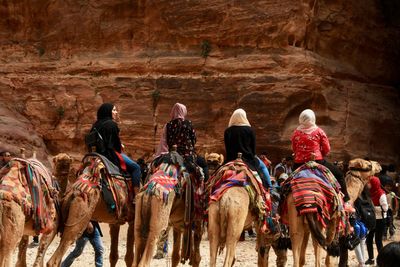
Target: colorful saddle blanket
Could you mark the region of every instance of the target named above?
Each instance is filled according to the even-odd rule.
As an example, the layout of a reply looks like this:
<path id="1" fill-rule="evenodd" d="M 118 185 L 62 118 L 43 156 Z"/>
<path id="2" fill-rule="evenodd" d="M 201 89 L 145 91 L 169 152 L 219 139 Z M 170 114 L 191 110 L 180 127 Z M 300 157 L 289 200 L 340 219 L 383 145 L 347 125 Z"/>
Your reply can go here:
<path id="1" fill-rule="evenodd" d="M 249 194 L 251 205 L 251 209 L 258 215 L 259 221 L 265 225 L 271 218 L 272 205 L 270 195 L 264 188 L 260 177 L 257 172 L 251 171 L 245 163 L 241 159 L 237 159 L 226 164 L 219 169 L 217 171 L 208 181 L 206 187 L 206 191 L 208 195 L 209 202 L 218 201 L 229 188 L 237 186 L 245 188 Z"/>
<path id="2" fill-rule="evenodd" d="M 53 230 L 53 224 L 56 214 L 56 209 L 58 190 L 53 187 L 52 175 L 42 163 L 35 159 L 26 159 L 15 158 L 9 163 L 10 169 L 4 176 L 0 178 L 0 199 L 10 201 L 14 201 L 20 205 L 23 209 L 25 216 L 34 220 L 34 229 L 38 234 L 47 232 Z"/>
<path id="3" fill-rule="evenodd" d="M 291 191 L 292 193 L 297 211 L 301 215 L 308 213 L 316 213 L 318 221 L 325 227 L 335 211 L 343 211 L 343 201 L 340 192 L 340 186 L 335 178 L 328 168 L 313 161 L 310 161 L 300 167 L 291 174 L 288 180 L 286 180 L 283 186 L 286 193 Z"/>
<path id="4" fill-rule="evenodd" d="M 167 203 L 171 192 L 179 193 L 184 179 L 187 179 L 188 174 L 185 170 L 185 168 L 177 164 L 172 164 L 164 162 L 159 165 L 154 171 L 150 177 L 148 182 L 140 189 L 148 194 L 157 196 L 162 199 L 164 203 Z"/>
<path id="5" fill-rule="evenodd" d="M 111 174 L 105 166 L 102 158 L 94 154 L 91 154 L 84 157 L 81 169 L 77 178 L 66 195 L 75 190 L 80 192 L 84 195 L 90 194 L 94 190 L 102 190 L 103 198 L 106 203 L 109 210 L 116 214 L 117 219 L 123 219 L 129 216 L 129 211 L 132 201 L 129 201 L 130 183 L 127 183 L 124 177 L 115 174 Z"/>

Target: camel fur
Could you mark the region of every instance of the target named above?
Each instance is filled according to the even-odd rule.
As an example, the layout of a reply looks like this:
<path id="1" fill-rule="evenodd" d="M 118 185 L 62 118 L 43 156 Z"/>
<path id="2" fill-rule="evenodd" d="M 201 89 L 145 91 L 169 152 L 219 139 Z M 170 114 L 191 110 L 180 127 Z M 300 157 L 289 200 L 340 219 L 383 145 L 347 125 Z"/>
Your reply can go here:
<path id="1" fill-rule="evenodd" d="M 299 216 L 295 206 L 292 193 L 289 193 L 286 200 L 288 211 L 289 231 L 292 244 L 293 258 L 293 266 L 296 267 L 304 266 L 305 262 L 305 254 L 310 232 L 312 237 L 315 257 L 315 266 L 321 266 L 320 257 L 321 259 L 321 246 L 326 247 L 330 245 L 334 239 L 339 221 L 339 213 L 335 213 L 332 217 L 325 230 L 321 225 L 313 214 L 307 214 Z M 368 161 L 358 158 L 350 161 L 349 164 L 349 171 L 346 175 L 346 183 L 351 203 L 353 203 L 360 195 L 365 185 L 369 181 L 369 177 L 380 171 L 381 167 L 376 161 Z M 326 266 L 331 266 L 331 261 L 329 255 L 327 255 L 325 263 Z M 323 234 L 324 230 L 326 232 L 325 237 Z"/>
<path id="2" fill-rule="evenodd" d="M 111 246 L 110 253 L 110 266 L 115 267 L 118 260 L 118 236 L 121 225 L 127 222 L 129 224 L 127 238 L 127 242 L 125 260 L 126 266 L 130 267 L 133 261 L 133 246 L 134 240 L 133 236 L 134 210 L 134 206 L 127 195 L 122 196 L 127 202 L 124 204 L 129 208 L 125 215 L 119 218 L 113 213 L 109 213 L 101 193 L 101 189 L 98 185 L 85 193 L 71 186 L 69 191 L 65 195 L 62 201 L 62 214 L 64 219 L 63 224 L 63 233 L 59 245 L 47 264 L 48 267 L 56 267 L 60 266 L 62 258 L 72 244 L 82 235 L 90 220 L 106 223 L 110 225 Z M 90 179 L 96 177 L 102 177 L 106 172 L 104 164 L 100 163 L 92 175 Z M 96 156 L 92 157 L 84 157 L 88 159 L 83 168 L 81 175 L 86 175 L 84 174 L 91 162 L 100 160 Z"/>
<path id="3" fill-rule="evenodd" d="M 37 234 L 34 229 L 33 219 L 26 217 L 20 204 L 19 204 L 14 201 L 0 200 L 0 267 L 6 267 L 11 265 L 11 257 L 19 241 L 19 251 L 16 266 L 21 267 L 26 267 L 26 255 L 29 237 Z M 47 231 L 42 235 L 34 264 L 32 266 L 44 266 L 44 257 L 48 247 L 53 240 L 57 232 L 59 220 L 59 215 L 55 212 L 52 215 L 52 220 L 51 225 Z M 13 176 L 15 177 L 19 172 L 21 182 L 26 181 L 24 167 L 20 162 L 15 161 L 11 166 L 7 173 L 3 177 L 7 175 Z M 61 169 L 60 165 L 68 171 L 69 171 L 71 159 L 67 154 L 63 154 L 61 153 L 54 157 L 55 161 L 55 169 Z M 55 211 L 55 202 L 59 200 L 53 199 L 50 209 Z M 57 171 L 54 175 L 60 175 Z M 64 179 L 61 175 L 58 179 Z M 57 198 L 56 194 L 54 197 Z"/>
<path id="4" fill-rule="evenodd" d="M 149 267 L 150 263 L 159 238 L 162 232 L 166 230 L 169 225 L 173 228 L 173 239 L 172 266 L 174 267 L 178 265 L 181 259 L 181 240 L 182 234 L 185 229 L 185 210 L 189 204 L 185 203 L 185 191 L 181 192 L 183 194 L 177 195 L 173 189 L 168 195 L 167 199 L 163 199 L 163 193 L 151 193 L 144 191 L 140 192 L 136 198 L 135 229 L 135 254 L 133 267 Z M 202 233 L 202 225 L 200 220 L 193 220 L 193 235 L 190 236 L 191 240 L 190 253 L 189 264 L 196 267 L 199 266 L 201 258 L 199 250 Z M 172 168 L 177 172 L 179 167 L 170 164 L 168 168 Z M 151 183 L 154 171 L 149 179 Z M 192 180 L 194 179 L 189 177 L 187 178 Z"/>

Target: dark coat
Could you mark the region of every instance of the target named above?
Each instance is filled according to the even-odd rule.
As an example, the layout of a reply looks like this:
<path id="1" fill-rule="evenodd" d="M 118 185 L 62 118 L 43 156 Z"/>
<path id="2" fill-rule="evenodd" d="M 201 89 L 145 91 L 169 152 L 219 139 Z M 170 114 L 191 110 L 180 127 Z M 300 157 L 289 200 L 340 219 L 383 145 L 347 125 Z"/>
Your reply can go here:
<path id="1" fill-rule="evenodd" d="M 226 152 L 226 157 L 225 162 L 228 162 L 237 159 L 238 152 L 242 152 L 242 159 L 248 164 L 251 169 L 255 170 L 258 168 L 259 164 L 258 160 L 255 158 L 256 154 L 256 139 L 254 130 L 248 126 L 231 126 L 225 130 L 224 137 L 225 146 Z"/>
<path id="2" fill-rule="evenodd" d="M 120 131 L 116 122 L 112 120 L 112 110 L 115 105 L 108 103 L 104 103 L 99 109 L 97 113 L 97 121 L 93 124 L 92 129 L 95 127 L 102 137 L 104 142 L 105 151 L 100 151 L 97 147 L 96 152 L 103 155 L 117 166 L 120 167 L 120 162 L 118 157 L 115 151 L 121 153 L 122 148 L 121 143 L 119 136 Z"/>

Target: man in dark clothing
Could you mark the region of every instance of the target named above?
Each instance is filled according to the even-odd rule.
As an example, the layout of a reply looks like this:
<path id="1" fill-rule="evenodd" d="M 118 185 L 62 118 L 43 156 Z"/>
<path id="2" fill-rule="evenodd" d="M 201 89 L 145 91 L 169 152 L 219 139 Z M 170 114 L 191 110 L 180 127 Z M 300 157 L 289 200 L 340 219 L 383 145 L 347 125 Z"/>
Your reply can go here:
<path id="1" fill-rule="evenodd" d="M 103 255 L 104 251 L 103 244 L 101 238 L 103 236 L 101 230 L 99 223 L 95 221 L 90 221 L 86 229 L 80 238 L 76 241 L 76 245 L 74 250 L 70 253 L 62 263 L 60 267 L 67 267 L 71 266 L 75 259 L 81 255 L 88 241 L 91 243 L 95 252 L 95 267 L 103 267 Z"/>

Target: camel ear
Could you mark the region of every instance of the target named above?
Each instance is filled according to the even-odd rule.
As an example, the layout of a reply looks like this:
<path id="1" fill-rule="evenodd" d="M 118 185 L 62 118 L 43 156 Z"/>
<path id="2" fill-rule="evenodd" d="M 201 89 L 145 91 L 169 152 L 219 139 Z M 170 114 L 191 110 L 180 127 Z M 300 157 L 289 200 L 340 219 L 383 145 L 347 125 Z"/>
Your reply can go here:
<path id="1" fill-rule="evenodd" d="M 224 161 L 224 156 L 221 154 L 220 153 L 219 160 L 219 165 L 222 165 Z"/>
<path id="2" fill-rule="evenodd" d="M 364 160 L 359 158 L 355 158 L 357 159 L 350 160 L 349 164 L 349 168 L 362 169 L 363 169 L 369 166 L 367 166 L 367 162 Z"/>
<path id="3" fill-rule="evenodd" d="M 55 165 L 57 161 L 57 156 L 53 157 L 53 160 L 52 160 Z"/>
<path id="4" fill-rule="evenodd" d="M 205 156 L 206 162 L 208 159 L 208 157 L 209 155 L 206 151 Z"/>
<path id="5" fill-rule="evenodd" d="M 375 174 L 381 172 L 382 168 L 380 164 L 379 163 L 375 161 L 371 161 L 372 165 L 372 170 L 373 174 Z"/>

